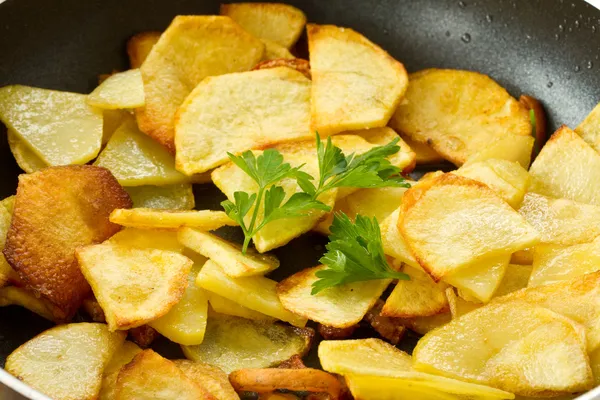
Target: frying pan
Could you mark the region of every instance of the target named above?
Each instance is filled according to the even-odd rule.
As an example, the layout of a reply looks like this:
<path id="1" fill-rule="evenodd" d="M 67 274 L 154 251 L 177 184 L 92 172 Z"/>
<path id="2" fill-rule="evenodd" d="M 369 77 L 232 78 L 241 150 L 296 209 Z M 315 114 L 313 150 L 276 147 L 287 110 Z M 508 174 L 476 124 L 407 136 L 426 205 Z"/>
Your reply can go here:
<path id="1" fill-rule="evenodd" d="M 582 0 L 281 0 L 302 9 L 313 23 L 331 23 L 356 29 L 387 50 L 412 72 L 429 66 L 475 70 L 490 75 L 515 96 L 526 93 L 541 99 L 545 106 L 552 130 L 563 123 L 573 127 L 600 101 L 600 11 Z M 8 0 L 0 1 L 0 86 L 16 83 L 47 88 L 87 93 L 95 87 L 97 74 L 128 68 L 124 48 L 126 39 L 140 31 L 165 29 L 176 14 L 218 14 L 219 0 Z M 0 366 L 14 349 L 52 324 L 18 307 L 0 307 Z M 326 239 L 316 236 L 306 235 L 275 251 L 283 266 L 272 277 L 277 280 L 303 268 L 316 265 Z M 0 126 L 0 199 L 15 193 L 19 170 L 10 153 L 4 131 Z M 197 207 L 217 209 L 224 198 L 213 185 L 195 187 Z M 0 382 L 31 399 L 47 398 L 32 390 L 0 369 Z M 160 340 L 155 346 L 163 354 L 180 357 L 177 347 Z M 0 399 L 17 399 L 21 397 L 0 384 Z M 599 390 L 583 395 L 581 399 L 600 399 Z M 416 339 L 410 338 L 401 345 L 408 351 Z M 226 231 L 224 235 L 240 235 L 234 231 Z"/>

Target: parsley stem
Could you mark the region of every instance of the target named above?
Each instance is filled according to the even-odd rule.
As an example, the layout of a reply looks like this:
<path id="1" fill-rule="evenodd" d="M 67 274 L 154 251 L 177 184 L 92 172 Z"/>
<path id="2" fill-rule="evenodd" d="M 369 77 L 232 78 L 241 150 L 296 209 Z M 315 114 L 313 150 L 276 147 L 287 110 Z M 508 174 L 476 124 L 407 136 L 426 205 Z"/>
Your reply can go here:
<path id="1" fill-rule="evenodd" d="M 243 243 L 242 253 L 245 254 L 249 245 L 250 240 L 256 233 L 255 229 L 254 229 L 257 217 L 260 210 L 260 206 L 262 201 L 263 194 L 264 196 L 265 187 L 260 187 L 259 191 L 258 191 L 256 200 L 251 221 L 248 227 L 248 234 L 245 234 L 244 245 Z"/>

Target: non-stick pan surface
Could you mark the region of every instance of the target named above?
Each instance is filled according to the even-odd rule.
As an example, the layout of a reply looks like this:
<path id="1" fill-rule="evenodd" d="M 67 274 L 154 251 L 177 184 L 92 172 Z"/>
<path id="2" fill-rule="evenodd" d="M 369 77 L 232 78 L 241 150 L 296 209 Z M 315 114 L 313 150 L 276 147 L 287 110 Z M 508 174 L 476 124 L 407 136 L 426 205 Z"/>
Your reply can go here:
<path id="1" fill-rule="evenodd" d="M 353 28 L 380 45 L 403 63 L 410 72 L 429 67 L 459 68 L 480 71 L 494 78 L 515 96 L 525 93 L 541 99 L 546 108 L 552 130 L 564 123 L 573 127 L 600 101 L 600 11 L 582 1 L 543 0 L 280 0 L 301 8 L 313 23 L 330 23 Z M 165 29 L 175 14 L 216 14 L 220 0 L 8 0 L 0 5 L 0 86 L 17 83 L 47 88 L 87 93 L 96 85 L 98 74 L 127 68 L 124 47 L 127 38 L 140 31 Z M 6 356 L 18 346 L 52 324 L 18 307 L 2 307 L 0 311 L 0 366 L 4 365 Z M 306 235 L 275 252 L 283 264 L 273 277 L 279 279 L 300 269 L 314 265 L 322 252 L 325 240 L 317 236 Z M 14 194 L 19 170 L 9 150 L 4 131 L 0 126 L 0 198 Z M 213 185 L 196 187 L 197 208 L 217 208 L 223 197 Z M 176 347 L 159 342 L 159 350 L 180 357 Z M 410 339 L 403 347 L 410 348 Z"/>

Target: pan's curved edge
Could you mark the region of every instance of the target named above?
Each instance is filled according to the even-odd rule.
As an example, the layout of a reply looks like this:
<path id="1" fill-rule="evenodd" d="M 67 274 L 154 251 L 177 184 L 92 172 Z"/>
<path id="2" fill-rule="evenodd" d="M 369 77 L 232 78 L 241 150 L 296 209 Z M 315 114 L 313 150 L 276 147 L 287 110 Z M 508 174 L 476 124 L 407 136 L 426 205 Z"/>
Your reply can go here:
<path id="1" fill-rule="evenodd" d="M 0 383 L 5 385 L 5 387 L 0 386 L 0 397 L 4 400 L 17 400 L 21 398 L 16 394 L 17 393 L 28 399 L 35 400 L 51 400 L 49 397 L 33 389 L 10 374 L 4 370 L 0 368 Z M 16 393 L 11 393 L 10 390 Z M 4 0 L 0 0 L 1 3 Z"/>

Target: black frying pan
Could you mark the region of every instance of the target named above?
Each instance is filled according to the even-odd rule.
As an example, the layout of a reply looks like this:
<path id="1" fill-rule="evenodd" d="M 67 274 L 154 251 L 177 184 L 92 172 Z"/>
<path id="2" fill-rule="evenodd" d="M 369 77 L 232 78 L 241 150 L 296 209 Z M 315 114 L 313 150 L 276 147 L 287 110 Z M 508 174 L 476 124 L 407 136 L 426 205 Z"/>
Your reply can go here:
<path id="1" fill-rule="evenodd" d="M 402 62 L 410 72 L 429 67 L 442 67 L 474 70 L 488 74 L 517 97 L 524 92 L 543 100 L 549 119 L 551 130 L 564 123 L 574 127 L 600 100 L 600 11 L 581 0 L 409 0 L 280 0 L 301 8 L 313 23 L 331 23 L 356 29 L 381 46 Z M 180 14 L 217 14 L 220 0 L 8 0 L 0 5 L 0 86 L 17 83 L 47 88 L 87 93 L 95 87 L 98 74 L 128 68 L 124 49 L 126 39 L 140 31 L 165 29 L 173 17 Z M 15 348 L 52 324 L 18 307 L 2 307 L 0 311 L 0 366 Z M 272 277 L 278 280 L 300 269 L 315 265 L 326 241 L 321 237 L 306 235 L 275 252 L 284 265 Z M 4 131 L 0 131 L 0 198 L 14 194 L 20 170 L 10 154 Z M 197 207 L 218 209 L 223 197 L 213 185 L 196 187 Z M 158 350 L 173 357 L 182 357 L 176 347 L 159 340 Z M 410 349 L 410 338 L 402 346 Z M 3 391 L 0 387 L 0 398 L 4 399 Z M 235 236 L 237 232 L 223 232 Z"/>

